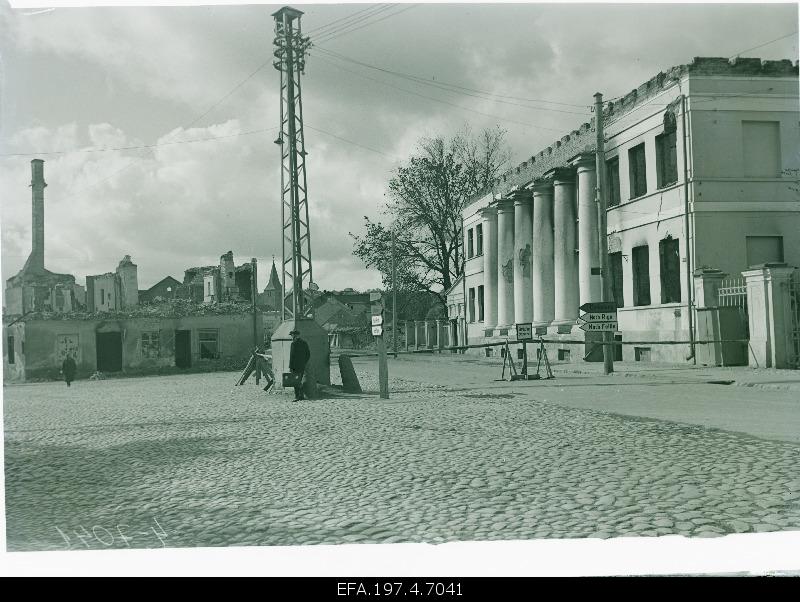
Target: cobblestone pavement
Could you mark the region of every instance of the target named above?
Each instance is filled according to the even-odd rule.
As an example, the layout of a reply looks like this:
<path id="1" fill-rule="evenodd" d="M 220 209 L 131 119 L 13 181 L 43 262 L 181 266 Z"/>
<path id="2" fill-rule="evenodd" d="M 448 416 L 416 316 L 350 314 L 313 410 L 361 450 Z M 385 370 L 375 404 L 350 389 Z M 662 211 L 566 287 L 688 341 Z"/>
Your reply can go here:
<path id="1" fill-rule="evenodd" d="M 76 382 L 70 390 L 58 382 L 4 388 L 7 543 L 9 551 L 145 547 L 281 545 L 552 538 L 682 535 L 707 537 L 733 533 L 800 529 L 799 445 L 696 426 L 624 416 L 540 402 L 512 392 L 471 392 L 393 378 L 391 400 L 381 401 L 374 394 L 292 403 L 286 395 L 266 395 L 252 383 L 234 389 L 235 373 Z M 374 378 L 357 365 L 365 390 L 377 388 Z"/>

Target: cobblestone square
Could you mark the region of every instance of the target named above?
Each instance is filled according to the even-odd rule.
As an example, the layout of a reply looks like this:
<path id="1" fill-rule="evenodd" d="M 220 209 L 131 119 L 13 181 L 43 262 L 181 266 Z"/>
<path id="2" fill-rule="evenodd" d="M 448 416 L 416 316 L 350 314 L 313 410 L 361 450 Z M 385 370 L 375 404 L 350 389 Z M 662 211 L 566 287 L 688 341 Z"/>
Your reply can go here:
<path id="1" fill-rule="evenodd" d="M 452 365 L 421 358 L 402 366 L 394 362 L 391 399 L 378 399 L 373 361 L 355 363 L 366 394 L 292 403 L 289 395 L 265 394 L 251 382 L 234 388 L 235 373 L 82 381 L 68 388 L 59 382 L 5 387 L 4 394 L 7 539 L 9 551 L 36 550 L 376 543 L 680 535 L 705 538 L 735 533 L 800 529 L 800 484 L 798 444 L 698 425 L 618 414 L 555 403 L 556 394 L 571 395 L 566 379 L 526 390 L 508 383 L 487 383 L 485 388 L 426 383 L 423 369 L 448 371 Z M 615 395 L 608 388 L 586 382 L 581 395 Z M 661 395 L 666 389 L 642 384 L 634 395 Z M 424 377 L 408 378 L 416 370 Z"/>

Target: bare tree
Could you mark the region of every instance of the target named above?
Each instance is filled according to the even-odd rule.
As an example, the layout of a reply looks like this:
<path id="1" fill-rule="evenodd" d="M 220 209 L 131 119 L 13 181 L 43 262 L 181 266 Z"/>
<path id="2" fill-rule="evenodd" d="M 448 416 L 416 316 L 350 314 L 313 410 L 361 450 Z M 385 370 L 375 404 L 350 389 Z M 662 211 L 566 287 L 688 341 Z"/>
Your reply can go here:
<path id="1" fill-rule="evenodd" d="M 417 151 L 406 164 L 399 167 L 388 184 L 389 198 L 383 214 L 394 224 L 396 239 L 397 289 L 433 293 L 445 306 L 445 292 L 463 271 L 464 259 L 461 214 L 468 200 L 478 192 L 488 187 L 510 162 L 510 153 L 505 141 L 506 132 L 499 128 L 487 129 L 474 136 L 468 126 L 448 140 L 442 137 L 426 138 L 419 141 Z M 391 227 L 381 222 L 374 222 L 365 217 L 365 232 L 361 235 L 350 234 L 354 239 L 354 253 L 368 267 L 380 269 L 385 287 L 391 286 Z"/>

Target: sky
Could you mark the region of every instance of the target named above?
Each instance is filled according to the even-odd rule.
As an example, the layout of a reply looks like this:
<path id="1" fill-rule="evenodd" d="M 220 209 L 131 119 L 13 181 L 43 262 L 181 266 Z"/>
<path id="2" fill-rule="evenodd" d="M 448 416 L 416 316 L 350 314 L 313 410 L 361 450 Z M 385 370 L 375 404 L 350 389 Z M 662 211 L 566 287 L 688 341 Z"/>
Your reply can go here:
<path id="1" fill-rule="evenodd" d="M 0 0 L 0 231 L 3 280 L 20 270 L 31 249 L 30 159 L 45 159 L 45 265 L 50 271 L 74 274 L 81 285 L 87 275 L 111 272 L 126 254 L 138 265 L 140 290 L 170 275 L 181 280 L 187 267 L 217 264 L 222 253 L 232 250 L 237 265 L 258 258 L 260 291 L 265 286 L 272 257 L 281 258 L 279 152 L 274 141 L 279 121 L 279 74 L 271 65 L 275 5 L 103 8 L 14 9 Z M 350 4 L 297 4 L 304 12 L 302 27 L 313 43 L 302 80 L 314 280 L 323 289 L 379 287 L 380 276 L 353 256 L 351 232 L 362 233 L 364 217 L 380 218 L 391 174 L 414 152 L 420 138 L 498 126 L 505 129 L 515 166 L 588 120 L 595 91 L 609 98 L 625 94 L 659 72 L 699 56 L 740 56 L 798 60 L 798 4 Z"/>

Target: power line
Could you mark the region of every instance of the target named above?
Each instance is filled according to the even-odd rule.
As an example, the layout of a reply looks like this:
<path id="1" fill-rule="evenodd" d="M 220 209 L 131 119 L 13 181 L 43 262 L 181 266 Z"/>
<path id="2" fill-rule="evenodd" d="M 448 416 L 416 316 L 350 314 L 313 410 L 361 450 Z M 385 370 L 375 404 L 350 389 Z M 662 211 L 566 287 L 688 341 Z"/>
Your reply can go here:
<path id="1" fill-rule="evenodd" d="M 437 87 L 442 89 L 451 88 L 484 95 L 496 98 L 505 99 L 517 100 L 525 102 L 536 102 L 582 108 L 590 106 L 586 104 L 578 104 L 529 98 L 498 94 L 442 81 L 432 81 L 421 77 L 384 68 L 357 60 L 315 45 L 315 48 L 333 57 L 369 68 L 383 72 L 416 82 Z M 554 111 L 557 109 L 552 109 L 542 108 L 542 110 L 550 110 Z"/>
<path id="2" fill-rule="evenodd" d="M 52 151 L 22 153 L 4 154 L 0 154 L 0 157 L 9 158 L 13 157 L 26 156 L 48 155 L 82 153 L 93 153 L 119 151 L 149 149 L 163 146 L 185 144 L 220 140 L 229 138 L 262 133 L 278 129 L 279 125 L 274 127 L 246 131 L 233 134 L 186 140 L 159 143 L 146 145 L 119 147 L 110 147 L 86 149 L 79 149 Z"/>
<path id="3" fill-rule="evenodd" d="M 798 29 L 792 32 L 764 43 L 754 47 L 738 52 L 730 57 L 730 59 L 735 58 L 742 54 L 768 45 L 791 36 L 798 34 Z"/>
<path id="4" fill-rule="evenodd" d="M 418 6 L 413 4 L 400 10 L 373 21 L 365 23 L 359 26 L 349 29 L 345 28 L 329 36 L 323 35 L 321 39 L 317 42 L 327 42 L 342 36 L 353 32 L 368 26 L 370 26 L 392 17 L 396 16 Z"/>
<path id="5" fill-rule="evenodd" d="M 393 160 L 398 161 L 401 159 L 387 154 L 379 150 L 370 147 L 345 138 L 318 128 L 312 126 L 306 123 L 305 126 L 311 129 L 330 136 L 342 141 L 376 153 Z"/>
<path id="6" fill-rule="evenodd" d="M 388 10 L 394 7 L 394 4 L 386 5 L 373 5 L 349 16 L 338 19 L 325 26 L 319 27 L 306 32 L 306 35 L 317 35 L 321 37 L 334 34 L 349 28 L 356 24 L 360 23 Z M 344 19 L 347 23 L 335 25 L 334 24 Z"/>
<path id="7" fill-rule="evenodd" d="M 319 32 L 326 29 L 332 28 L 335 24 L 345 20 L 351 20 L 360 15 L 380 8 L 386 5 L 370 5 L 365 8 L 359 10 L 351 14 L 334 20 L 328 23 L 309 30 L 305 32 L 308 35 Z"/>
<path id="8" fill-rule="evenodd" d="M 569 111 L 547 107 L 539 107 L 503 100 L 501 99 L 506 97 L 479 90 L 475 90 L 447 83 L 430 81 L 420 77 L 393 71 L 358 61 L 329 51 L 320 47 L 316 48 L 332 57 L 392 75 L 396 76 L 416 84 L 429 86 L 449 93 L 476 98 L 483 100 L 489 100 L 493 102 L 521 107 L 526 109 L 547 111 L 578 115 L 589 116 L 588 112 Z M 530 102 L 549 102 L 547 101 L 538 101 L 530 100 Z M 476 92 L 464 91 L 461 90 L 470 90 Z"/>
<path id="9" fill-rule="evenodd" d="M 471 109 L 448 101 L 424 95 L 392 84 L 348 69 L 334 62 L 321 57 L 316 58 L 335 66 L 338 68 L 358 76 L 404 92 L 466 111 L 478 114 L 483 116 L 533 128 L 547 130 L 557 132 L 562 132 L 562 129 L 556 129 L 498 116 Z"/>

